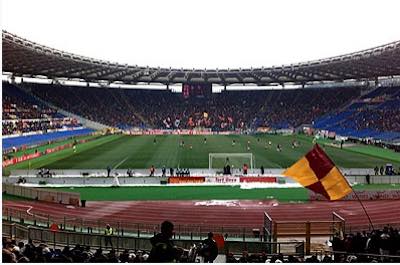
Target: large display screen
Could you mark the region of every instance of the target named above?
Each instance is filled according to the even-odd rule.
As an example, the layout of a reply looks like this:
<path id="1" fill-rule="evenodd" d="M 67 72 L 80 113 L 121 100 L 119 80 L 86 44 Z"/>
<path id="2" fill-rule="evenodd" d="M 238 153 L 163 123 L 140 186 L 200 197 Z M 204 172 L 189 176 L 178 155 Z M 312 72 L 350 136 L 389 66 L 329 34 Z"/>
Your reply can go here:
<path id="1" fill-rule="evenodd" d="M 208 96 L 211 95 L 212 91 L 212 84 L 198 83 L 192 83 L 188 84 L 182 84 L 182 94 L 184 98 L 203 98 Z"/>

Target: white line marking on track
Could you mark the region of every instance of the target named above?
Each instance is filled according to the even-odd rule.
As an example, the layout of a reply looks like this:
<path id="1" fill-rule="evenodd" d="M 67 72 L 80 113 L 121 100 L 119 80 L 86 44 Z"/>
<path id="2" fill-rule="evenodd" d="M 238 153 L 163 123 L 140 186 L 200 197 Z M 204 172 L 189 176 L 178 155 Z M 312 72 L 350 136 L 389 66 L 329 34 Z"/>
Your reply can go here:
<path id="1" fill-rule="evenodd" d="M 34 207 L 30 205 L 26 205 L 14 204 L 3 204 L 3 206 L 16 207 L 16 208 L 19 207 L 28 208 L 28 210 L 26 210 L 26 213 L 29 215 L 34 216 L 34 214 L 30 212 Z M 43 219 L 48 219 L 45 217 L 43 217 L 39 215 L 36 215 L 36 217 Z"/>

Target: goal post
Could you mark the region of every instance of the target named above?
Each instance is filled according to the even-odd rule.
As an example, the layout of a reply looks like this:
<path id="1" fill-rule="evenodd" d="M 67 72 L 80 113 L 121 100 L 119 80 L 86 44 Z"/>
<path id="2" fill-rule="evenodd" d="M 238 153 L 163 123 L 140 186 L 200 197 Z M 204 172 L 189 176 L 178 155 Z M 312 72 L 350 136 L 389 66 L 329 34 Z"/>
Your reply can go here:
<path id="1" fill-rule="evenodd" d="M 233 168 L 240 168 L 244 165 L 242 164 L 247 164 L 249 167 L 249 169 L 253 169 L 255 166 L 254 159 L 254 155 L 251 153 L 209 153 L 209 168 L 210 172 L 213 168 L 222 168 L 228 163 Z"/>

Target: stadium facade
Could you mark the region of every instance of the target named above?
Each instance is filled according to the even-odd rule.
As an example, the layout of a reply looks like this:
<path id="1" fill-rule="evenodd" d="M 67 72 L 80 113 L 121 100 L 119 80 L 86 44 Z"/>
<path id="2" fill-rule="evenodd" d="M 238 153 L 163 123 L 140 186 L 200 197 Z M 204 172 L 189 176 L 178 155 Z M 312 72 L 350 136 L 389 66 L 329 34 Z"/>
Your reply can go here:
<path id="1" fill-rule="evenodd" d="M 99 60 L 69 53 L 44 46 L 22 38 L 3 30 L 2 34 L 3 56 L 3 72 L 24 77 L 45 77 L 51 79 L 77 80 L 88 82 L 105 81 L 109 83 L 132 84 L 145 84 L 156 83 L 160 84 L 193 83 L 206 83 L 217 84 L 225 86 L 235 84 L 254 84 L 259 86 L 293 84 L 302 85 L 310 84 L 317 82 L 356 80 L 360 81 L 371 80 L 375 81 L 383 77 L 395 77 L 400 75 L 400 42 L 398 41 L 377 47 L 349 54 L 319 60 L 280 66 L 244 69 L 178 69 L 124 65 L 112 62 Z"/>
<path id="2" fill-rule="evenodd" d="M 107 239 L 118 248 L 151 250 L 148 238 L 159 230 L 159 223 L 170 217 L 177 222 L 179 244 L 193 250 L 209 231 L 217 232 L 222 241 L 226 240 L 224 252 L 249 250 L 255 253 L 282 254 L 284 247 L 290 247 L 290 254 L 302 257 L 311 252 L 311 238 L 326 238 L 347 232 L 344 228 L 360 231 L 369 229 L 358 201 L 360 197 L 371 211 L 377 233 L 386 234 L 386 224 L 398 225 L 399 217 L 391 212 L 399 205 L 400 159 L 398 155 L 400 139 L 400 41 L 337 57 L 289 65 L 244 69 L 173 69 L 124 65 L 89 58 L 46 47 L 3 31 L 3 75 L 9 75 L 9 82 L 3 82 L 3 118 L 2 122 L 3 172 L 10 176 L 3 179 L 3 200 L 3 234 L 14 238 L 53 241 L 54 245 L 84 244 L 102 248 L 104 226 L 111 224 L 116 232 Z M 337 202 L 327 202 L 315 193 L 310 193 L 282 175 L 283 168 L 290 166 L 309 150 L 318 141 L 353 185 L 355 191 Z M 110 88 L 111 85 L 140 85 L 144 88 L 151 84 L 163 85 L 163 90 Z M 251 90 L 248 86 L 286 86 L 295 85 L 305 89 Z M 212 93 L 212 85 L 240 86 L 242 91 L 225 90 L 220 93 Z M 6 195 L 30 198 L 29 202 L 11 202 Z M 377 190 L 363 189 L 373 174 Z M 296 238 L 300 236 L 307 241 L 279 242 L 278 238 Z M 182 94 L 173 93 L 168 86 L 182 84 Z M 22 81 L 26 78 L 45 79 L 47 84 Z M 82 82 L 88 86 L 68 86 L 63 81 Z M 60 187 L 69 191 L 38 189 L 31 187 Z M 154 200 L 178 200 L 182 202 L 150 202 Z M 101 86 L 91 87 L 89 83 L 97 83 Z M 86 197 L 91 201 L 86 208 Z"/>

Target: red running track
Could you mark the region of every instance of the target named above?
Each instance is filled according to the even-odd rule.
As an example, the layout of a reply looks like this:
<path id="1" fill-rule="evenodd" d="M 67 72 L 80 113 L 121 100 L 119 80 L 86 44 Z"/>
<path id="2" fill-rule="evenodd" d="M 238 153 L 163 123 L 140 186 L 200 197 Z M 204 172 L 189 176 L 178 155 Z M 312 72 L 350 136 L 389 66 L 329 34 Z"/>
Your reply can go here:
<path id="1" fill-rule="evenodd" d="M 87 202 L 86 208 L 71 208 L 65 205 L 33 201 L 3 201 L 3 205 L 15 209 L 26 211 L 30 214 L 49 216 L 56 218 L 81 218 L 93 221 L 101 220 L 107 222 L 121 221 L 127 223 L 158 224 L 165 220 L 172 220 L 175 224 L 186 225 L 217 226 L 244 228 L 263 228 L 264 210 L 269 213 L 273 220 L 280 221 L 317 221 L 332 220 L 332 211 L 335 211 L 346 220 L 346 227 L 368 226 L 368 221 L 358 201 L 345 201 L 329 202 L 323 201 L 307 203 L 279 203 L 273 200 L 256 201 L 252 200 L 230 201 L 149 201 Z M 400 200 L 392 200 L 384 201 L 363 201 L 374 225 L 379 226 L 390 224 L 396 224 L 400 227 Z"/>

